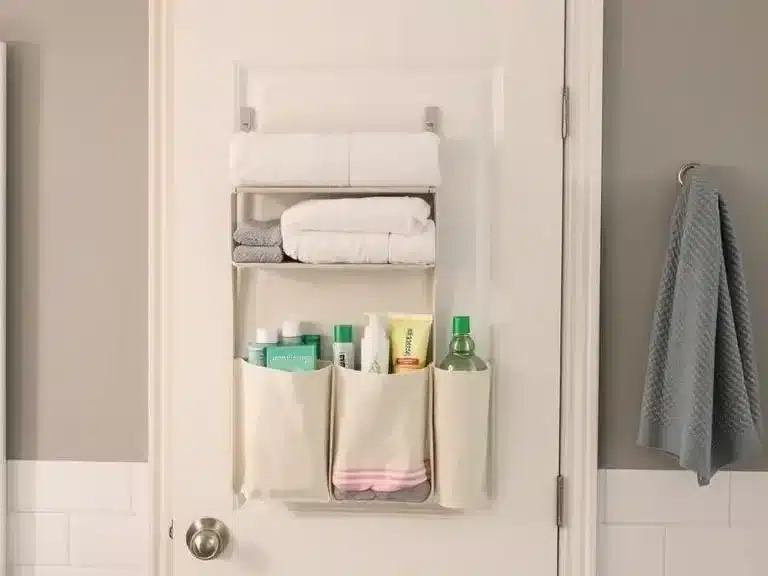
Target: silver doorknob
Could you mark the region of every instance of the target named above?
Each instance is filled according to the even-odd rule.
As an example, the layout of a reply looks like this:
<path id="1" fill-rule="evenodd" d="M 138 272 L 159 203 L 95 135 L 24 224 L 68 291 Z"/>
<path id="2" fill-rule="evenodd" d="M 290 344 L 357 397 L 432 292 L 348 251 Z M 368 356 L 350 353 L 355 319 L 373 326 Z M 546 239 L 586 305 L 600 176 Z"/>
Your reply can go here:
<path id="1" fill-rule="evenodd" d="M 191 524 L 186 534 L 186 541 L 188 548 L 194 557 L 202 561 L 212 560 L 220 556 L 228 544 L 229 536 L 227 527 L 219 520 L 212 518 L 201 518 Z"/>

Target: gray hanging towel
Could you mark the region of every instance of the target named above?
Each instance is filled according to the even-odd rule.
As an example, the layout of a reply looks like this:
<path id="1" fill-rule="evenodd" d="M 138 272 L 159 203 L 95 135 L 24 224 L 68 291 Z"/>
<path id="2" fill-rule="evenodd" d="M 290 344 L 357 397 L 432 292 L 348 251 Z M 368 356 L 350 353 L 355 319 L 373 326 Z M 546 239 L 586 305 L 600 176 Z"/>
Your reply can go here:
<path id="1" fill-rule="evenodd" d="M 649 351 L 649 357 L 637 444 L 664 451 L 676 457 L 682 467 L 697 472 L 699 485 L 707 485 L 717 471 L 730 463 L 760 453 L 762 430 L 760 399 L 745 278 L 731 220 L 720 192 L 697 169 L 678 198 L 672 217 L 669 244 L 653 322 Z"/>

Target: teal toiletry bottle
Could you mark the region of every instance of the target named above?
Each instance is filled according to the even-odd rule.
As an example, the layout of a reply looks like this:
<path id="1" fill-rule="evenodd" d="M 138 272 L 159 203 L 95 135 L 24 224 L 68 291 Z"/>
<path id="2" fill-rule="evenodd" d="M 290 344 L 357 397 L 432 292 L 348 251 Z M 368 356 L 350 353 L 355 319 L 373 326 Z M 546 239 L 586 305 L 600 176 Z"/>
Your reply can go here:
<path id="1" fill-rule="evenodd" d="M 303 343 L 306 344 L 313 345 L 315 348 L 315 356 L 317 360 L 321 359 L 321 334 L 303 334 Z"/>
<path id="2" fill-rule="evenodd" d="M 453 336 L 449 345 L 449 352 L 440 364 L 439 368 L 444 370 L 455 371 L 478 371 L 487 370 L 487 364 L 475 354 L 475 344 L 470 334 L 470 318 L 467 316 L 453 316 Z"/>
<path id="3" fill-rule="evenodd" d="M 266 366 L 266 348 L 269 346 L 276 346 L 278 342 L 278 335 L 276 330 L 265 328 L 257 328 L 256 333 L 256 338 L 255 342 L 249 342 L 248 347 L 248 362 L 255 365 L 262 366 Z"/>

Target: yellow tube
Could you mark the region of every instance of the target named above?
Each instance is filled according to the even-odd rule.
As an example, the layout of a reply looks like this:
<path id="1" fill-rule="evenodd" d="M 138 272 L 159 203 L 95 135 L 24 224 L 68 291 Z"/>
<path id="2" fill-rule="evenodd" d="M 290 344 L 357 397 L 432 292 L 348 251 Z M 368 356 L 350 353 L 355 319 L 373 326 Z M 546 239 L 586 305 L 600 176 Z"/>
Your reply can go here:
<path id="1" fill-rule="evenodd" d="M 392 359 L 393 373 L 397 374 L 409 371 L 422 369 L 426 366 L 432 321 L 432 316 L 428 314 L 389 314 L 390 337 L 392 350 Z"/>

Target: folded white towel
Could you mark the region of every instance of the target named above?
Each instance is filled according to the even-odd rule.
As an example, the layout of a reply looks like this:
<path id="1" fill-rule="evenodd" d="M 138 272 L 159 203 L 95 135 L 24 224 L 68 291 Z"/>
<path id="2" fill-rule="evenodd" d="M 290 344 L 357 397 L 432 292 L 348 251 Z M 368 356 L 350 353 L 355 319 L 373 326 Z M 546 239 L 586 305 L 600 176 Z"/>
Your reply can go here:
<path id="1" fill-rule="evenodd" d="M 389 238 L 389 249 L 388 262 L 395 264 L 435 264 L 435 246 L 436 242 L 435 233 L 435 223 L 431 220 L 427 220 L 427 230 L 419 234 L 410 236 L 398 234 L 391 234 Z"/>
<path id="2" fill-rule="evenodd" d="M 283 231 L 283 250 L 289 257 L 302 262 L 319 264 L 326 263 L 341 263 L 380 264 L 387 263 L 389 250 L 389 233 L 359 233 L 316 231 L 300 231 L 293 229 Z"/>
<path id="3" fill-rule="evenodd" d="M 427 220 L 427 231 L 412 236 L 397 234 L 313 231 L 302 231 L 290 230 L 283 234 L 283 249 L 288 256 L 299 261 L 309 263 L 350 263 L 373 264 L 389 263 L 396 264 L 435 264 L 435 226 L 433 221 Z"/>
<path id="4" fill-rule="evenodd" d="M 232 137 L 230 148 L 230 171 L 233 185 L 280 186 L 347 186 L 349 182 L 349 139 L 347 134 L 279 134 L 247 133 L 239 132 Z"/>
<path id="5" fill-rule="evenodd" d="M 428 132 L 406 133 L 384 133 L 352 133 L 349 138 L 349 177 L 351 186 L 439 186 L 441 181 L 439 163 L 439 138 L 436 134 Z"/>
<path id="6" fill-rule="evenodd" d="M 318 199 L 308 200 L 294 205 L 285 210 L 281 217 L 281 225 L 283 236 L 295 230 L 342 232 L 418 234 L 426 230 L 431 207 L 423 199 L 416 197 L 367 197 L 360 198 Z"/>

